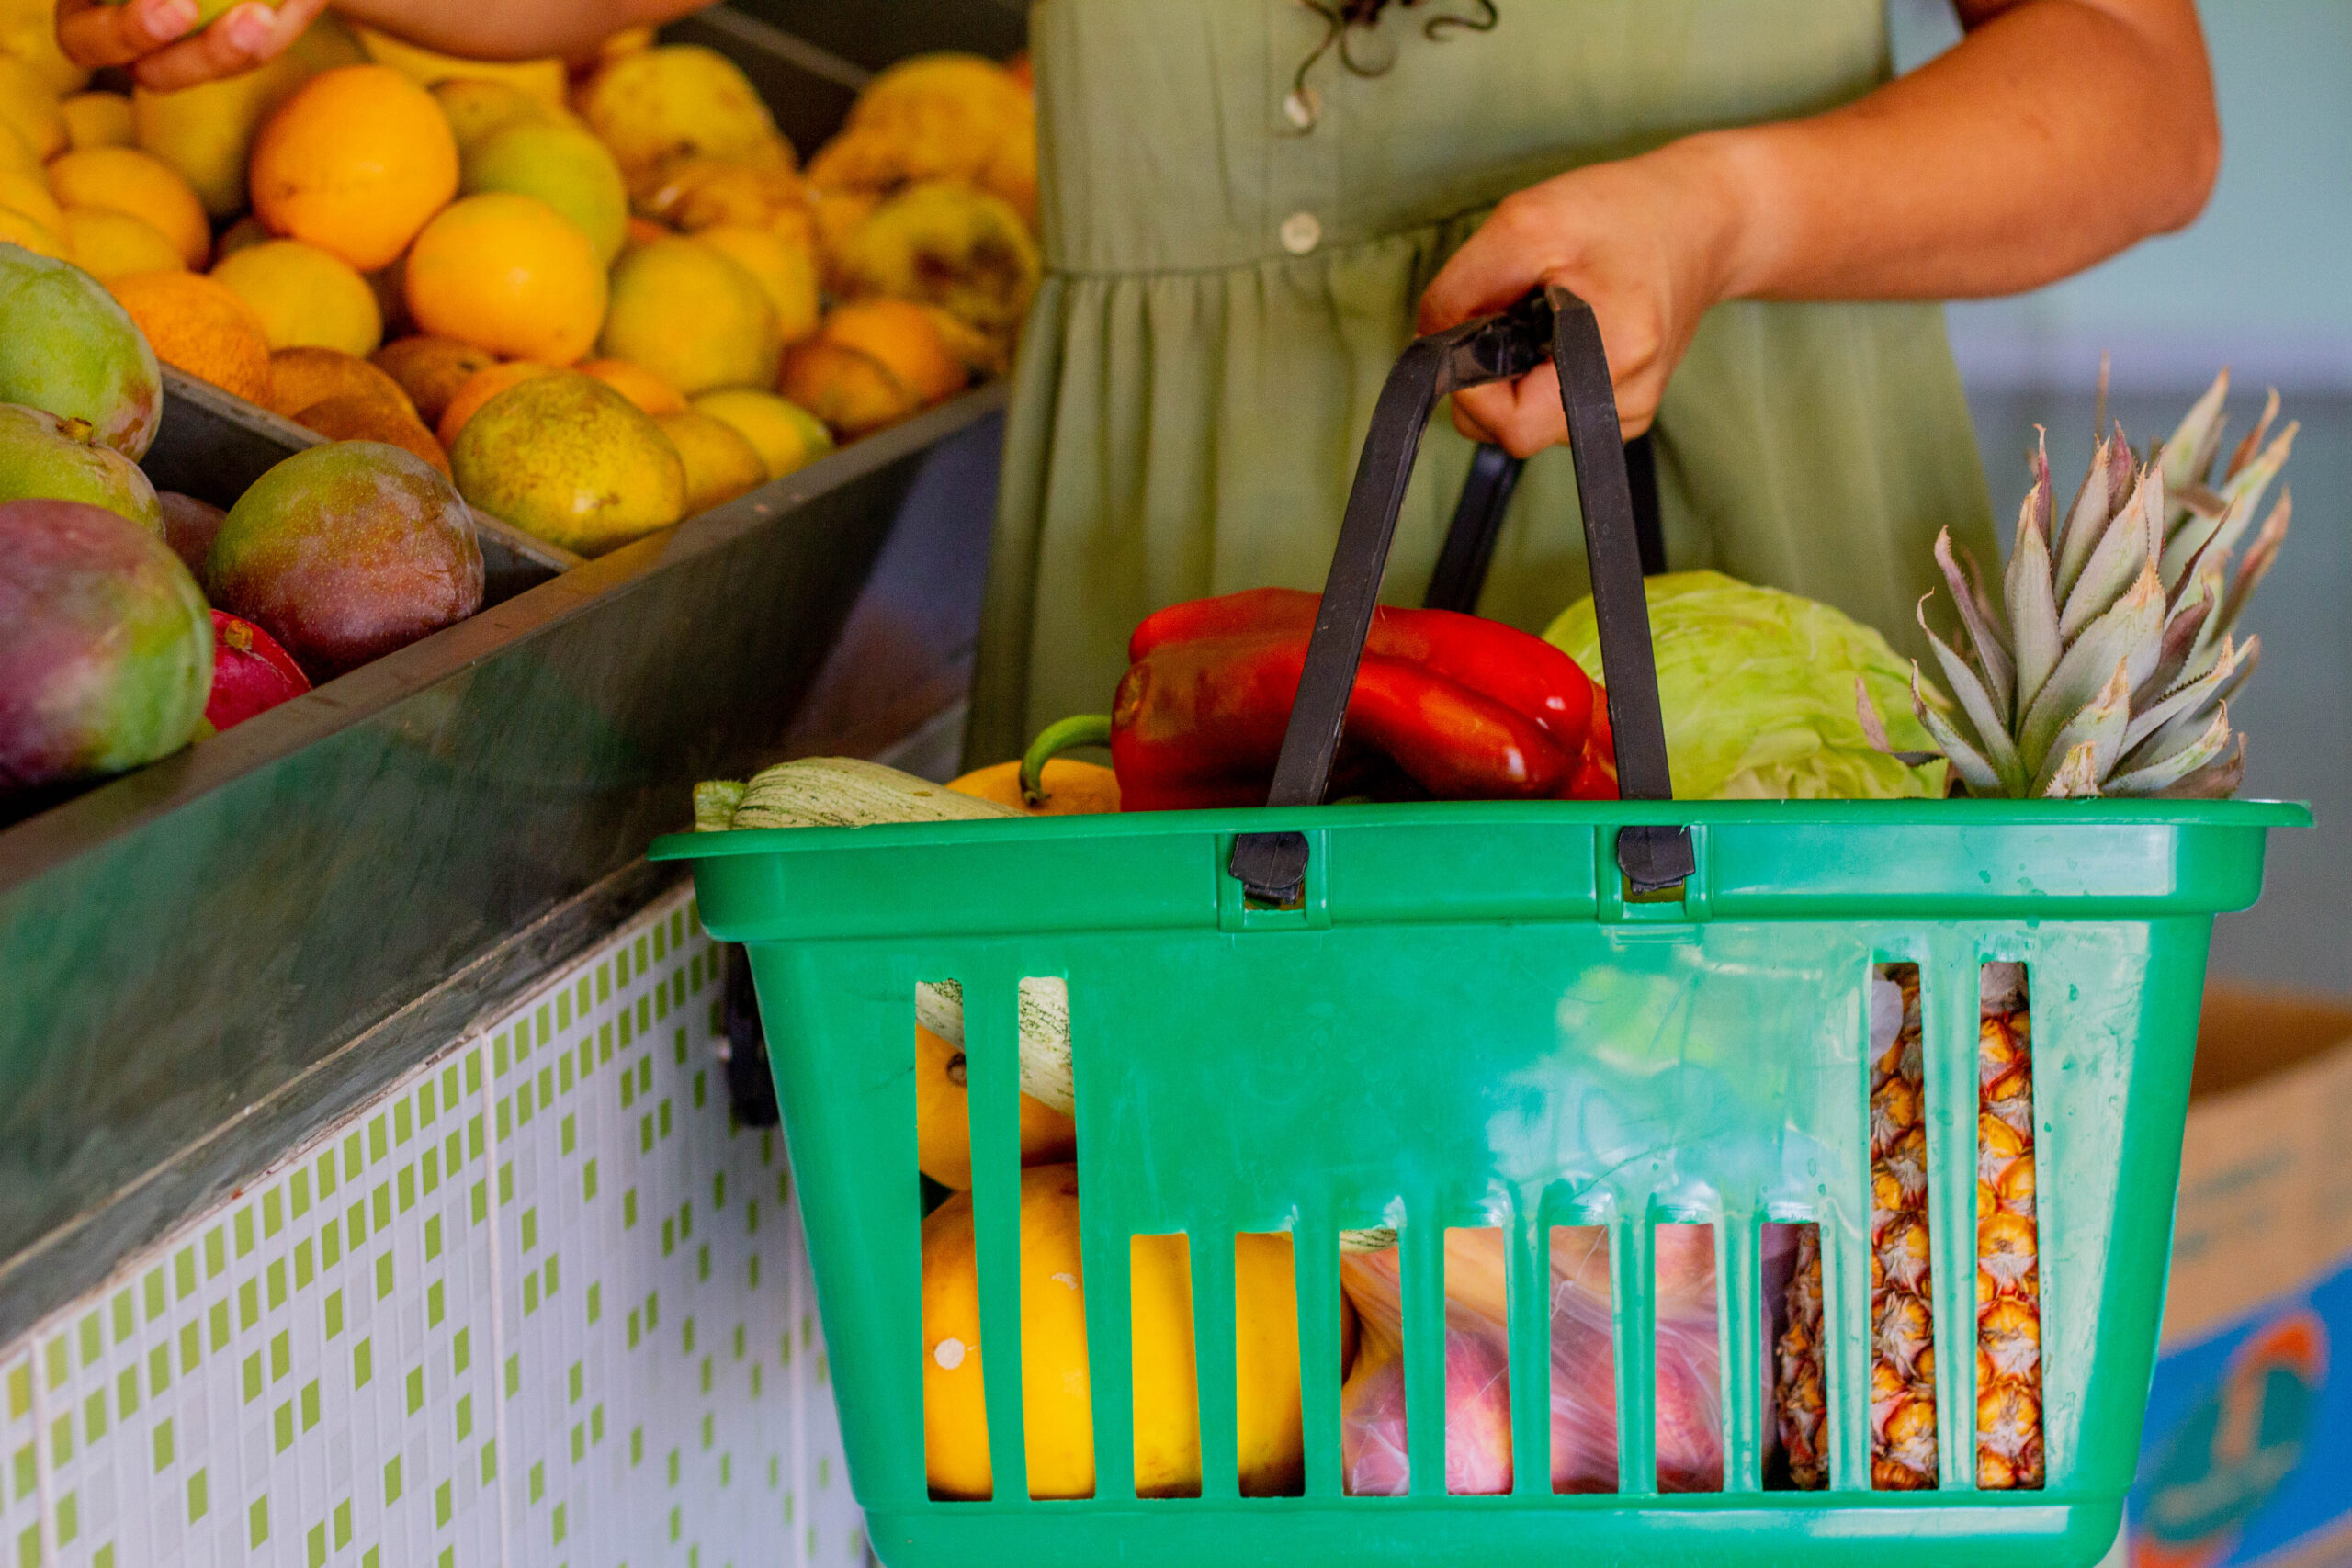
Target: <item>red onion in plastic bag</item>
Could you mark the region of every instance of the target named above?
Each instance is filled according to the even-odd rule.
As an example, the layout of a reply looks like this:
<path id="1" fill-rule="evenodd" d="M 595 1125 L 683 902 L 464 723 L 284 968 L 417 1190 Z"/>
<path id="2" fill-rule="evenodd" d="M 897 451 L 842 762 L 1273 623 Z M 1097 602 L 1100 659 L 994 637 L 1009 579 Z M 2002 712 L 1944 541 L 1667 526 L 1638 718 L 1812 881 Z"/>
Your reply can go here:
<path id="1" fill-rule="evenodd" d="M 1713 1231 L 1699 1225 L 1659 1225 L 1656 1230 L 1657 1477 L 1662 1491 L 1719 1490 L 1723 1481 L 1721 1373 Z M 1566 1227 L 1555 1232 L 1551 1280 L 1550 1469 L 1555 1492 L 1613 1492 L 1618 1481 L 1614 1350 L 1607 1232 L 1600 1227 Z M 1512 1482 L 1503 1232 L 1460 1228 L 1446 1238 L 1446 1480 L 1451 1494 L 1493 1494 L 1510 1491 Z M 1342 1255 L 1340 1281 L 1361 1322 L 1361 1347 L 1341 1391 L 1343 1483 L 1350 1495 L 1397 1495 L 1408 1491 L 1408 1475 L 1398 1250 L 1394 1247 Z"/>

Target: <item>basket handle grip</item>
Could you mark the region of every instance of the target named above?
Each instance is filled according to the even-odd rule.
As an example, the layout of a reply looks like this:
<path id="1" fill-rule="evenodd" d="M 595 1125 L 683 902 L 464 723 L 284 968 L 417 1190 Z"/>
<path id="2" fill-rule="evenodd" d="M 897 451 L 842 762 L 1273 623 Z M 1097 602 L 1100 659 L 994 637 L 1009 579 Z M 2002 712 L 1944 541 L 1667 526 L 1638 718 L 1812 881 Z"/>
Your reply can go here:
<path id="1" fill-rule="evenodd" d="M 1557 370 L 1578 491 L 1623 799 L 1670 800 L 1671 787 L 1628 472 L 1605 354 L 1591 307 L 1563 286 L 1552 285 L 1526 296 L 1508 310 L 1416 340 L 1405 349 L 1383 387 L 1358 467 L 1268 800 L 1270 807 L 1319 804 L 1325 795 L 1397 521 L 1424 429 L 1439 398 L 1454 390 L 1524 376 L 1549 357 Z M 1277 905 L 1297 900 L 1304 886 L 1308 843 L 1300 832 L 1243 834 L 1236 842 L 1228 866 L 1251 898 Z M 1618 834 L 1619 866 L 1635 893 L 1659 893 L 1679 886 L 1696 868 L 1688 828 L 1666 824 L 1628 826 Z"/>

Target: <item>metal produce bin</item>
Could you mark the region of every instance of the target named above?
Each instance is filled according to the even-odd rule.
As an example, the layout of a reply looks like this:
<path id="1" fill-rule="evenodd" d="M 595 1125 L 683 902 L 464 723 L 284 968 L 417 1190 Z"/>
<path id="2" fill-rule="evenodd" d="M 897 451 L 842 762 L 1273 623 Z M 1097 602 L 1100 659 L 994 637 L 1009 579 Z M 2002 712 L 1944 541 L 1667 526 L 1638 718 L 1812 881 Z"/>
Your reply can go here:
<path id="1" fill-rule="evenodd" d="M 697 779 L 746 772 L 791 750 L 874 748 L 922 723 L 904 694 L 953 701 L 969 649 L 900 634 L 895 705 L 864 698 L 842 669 L 841 632 L 893 533 L 900 619 L 932 613 L 941 581 L 975 605 L 1005 389 L 982 388 L 662 534 L 585 563 L 489 520 L 482 526 L 491 592 L 481 613 L 153 765 L 0 829 L 0 1343 L 83 1289 L 192 1207 L 225 1193 L 311 1127 L 387 1083 L 675 877 L 640 861 L 650 838 L 684 823 Z M 163 431 L 145 465 L 157 484 L 224 504 L 276 461 L 320 438 L 208 386 L 171 374 Z M 744 65 L 805 155 L 845 110 L 865 71 L 756 18 L 719 10 L 678 25 L 667 36 L 719 49 Z M 868 603 L 858 615 L 875 647 L 891 643 L 892 610 Z M 832 655 L 828 702 L 806 702 Z"/>

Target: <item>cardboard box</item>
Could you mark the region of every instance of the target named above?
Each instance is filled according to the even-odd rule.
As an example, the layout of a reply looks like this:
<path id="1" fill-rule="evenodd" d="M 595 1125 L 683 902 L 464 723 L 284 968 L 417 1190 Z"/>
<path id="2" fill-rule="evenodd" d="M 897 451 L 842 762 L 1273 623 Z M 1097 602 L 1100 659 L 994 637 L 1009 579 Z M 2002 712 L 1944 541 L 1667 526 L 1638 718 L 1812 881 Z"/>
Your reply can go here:
<path id="1" fill-rule="evenodd" d="M 2289 1568 L 2352 1562 L 2352 1005 L 2239 992 L 2215 987 L 2206 998 L 2186 1142 L 2163 1338 L 2128 1519 L 2135 1568 Z"/>

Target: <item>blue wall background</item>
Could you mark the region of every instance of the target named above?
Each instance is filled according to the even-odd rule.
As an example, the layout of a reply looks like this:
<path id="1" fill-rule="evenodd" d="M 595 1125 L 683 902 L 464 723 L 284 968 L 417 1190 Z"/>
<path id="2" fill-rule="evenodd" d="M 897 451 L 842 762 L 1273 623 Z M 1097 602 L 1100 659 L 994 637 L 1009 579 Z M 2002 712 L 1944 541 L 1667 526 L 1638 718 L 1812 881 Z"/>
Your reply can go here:
<path id="1" fill-rule="evenodd" d="M 2352 391 L 2352 5 L 2343 0 L 2208 0 L 2200 6 L 2218 86 L 2225 141 L 2224 169 L 2208 210 L 2189 230 L 2143 244 L 2075 279 L 2013 299 L 1955 304 L 1951 314 L 1955 348 L 1973 388 L 2084 388 L 2093 383 L 2101 349 L 2114 352 L 2117 384 L 2167 390 L 2199 388 L 2225 361 L 2252 387 Z M 1917 64 L 1959 37 L 1946 0 L 1892 0 L 1898 64 Z"/>

